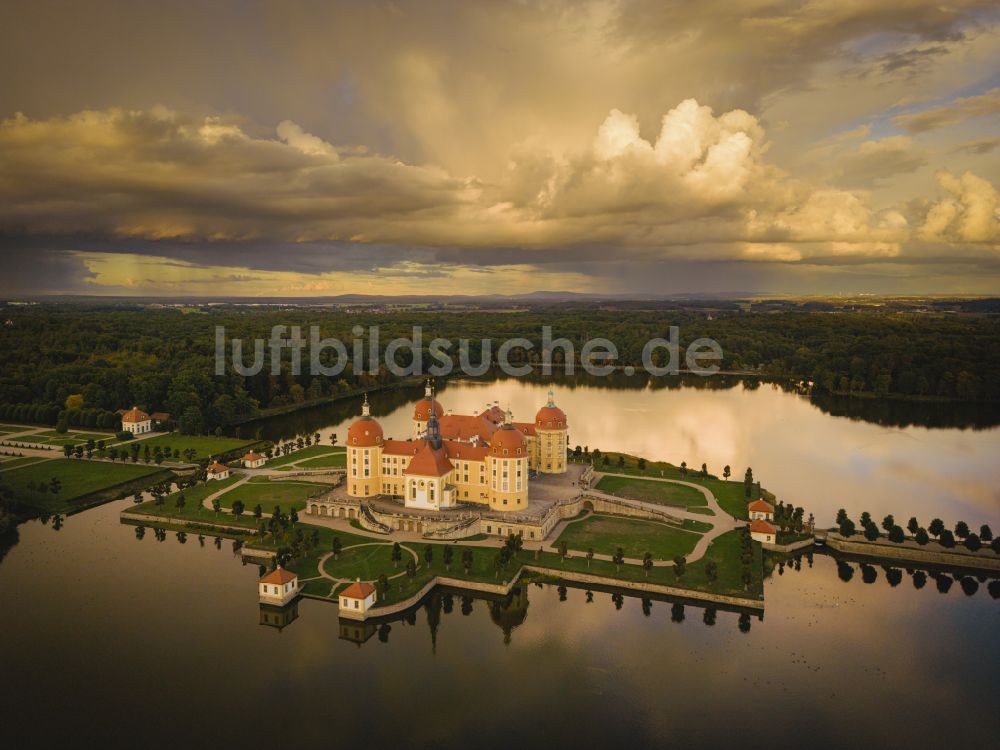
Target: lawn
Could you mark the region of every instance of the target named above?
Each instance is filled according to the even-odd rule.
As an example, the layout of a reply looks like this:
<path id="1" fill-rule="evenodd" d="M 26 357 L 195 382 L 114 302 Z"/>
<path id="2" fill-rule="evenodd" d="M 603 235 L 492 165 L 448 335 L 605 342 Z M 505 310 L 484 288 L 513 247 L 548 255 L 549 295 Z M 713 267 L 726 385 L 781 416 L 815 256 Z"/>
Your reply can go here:
<path id="1" fill-rule="evenodd" d="M 638 468 L 638 458 L 629 454 L 607 453 L 609 463 L 604 465 L 603 458 L 595 463 L 595 471 L 619 475 L 674 478 L 700 485 L 712 492 L 723 510 L 734 517 L 745 520 L 749 517 L 746 506 L 749 501 L 761 497 L 773 503 L 775 498 L 773 494 L 763 488 L 758 496 L 755 485 L 750 499 L 746 498 L 742 479 L 726 481 L 711 474 L 707 477 L 701 476 L 700 471 L 691 466 L 686 474 L 678 467 L 666 462 L 647 461 L 645 471 Z M 624 460 L 624 467 L 618 466 L 619 455 Z M 696 508 L 691 508 L 695 513 L 700 511 Z"/>
<path id="2" fill-rule="evenodd" d="M 395 575 L 405 570 L 406 560 L 413 558 L 404 548 L 398 567 L 394 567 L 391 557 L 393 544 L 389 543 L 374 543 L 341 551 L 337 559 L 329 557 L 323 566 L 326 573 L 335 577 L 351 581 L 357 578 L 366 581 L 375 581 L 382 572 L 389 576 Z M 414 551 L 421 554 L 414 544 Z"/>
<path id="3" fill-rule="evenodd" d="M 0 459 L 0 471 L 4 471 L 18 467 L 40 462 L 45 461 L 50 459 L 32 456 L 22 457 L 14 457 L 2 456 Z"/>
<path id="4" fill-rule="evenodd" d="M 568 548 L 583 553 L 590 548 L 601 554 L 614 555 L 618 547 L 622 548 L 626 557 L 641 559 L 648 550 L 656 560 L 672 560 L 675 556 L 691 554 L 701 535 L 656 522 L 600 515 L 594 515 L 582 520 L 569 524 L 551 546 L 558 548 L 560 542 L 565 542 Z"/>
<path id="5" fill-rule="evenodd" d="M 621 497 L 652 503 L 683 508 L 707 506 L 707 500 L 702 492 L 694 488 L 683 485 L 659 481 L 621 476 L 603 476 L 597 484 L 596 489 Z"/>
<path id="6" fill-rule="evenodd" d="M 185 435 L 178 433 L 167 433 L 148 438 L 135 441 L 140 447 L 140 455 L 144 453 L 147 445 L 152 455 L 157 445 L 164 450 L 179 450 L 183 460 L 185 450 L 190 448 L 196 451 L 195 460 L 207 458 L 217 458 L 222 455 L 248 447 L 257 441 L 248 441 L 236 438 L 208 436 Z M 125 445 L 131 445 L 132 441 L 127 441 Z"/>
<path id="7" fill-rule="evenodd" d="M 155 466 L 133 465 L 60 458 L 38 462 L 2 472 L 3 481 L 13 489 L 15 499 L 40 510 L 51 512 L 64 512 L 86 505 L 82 501 L 107 492 L 111 496 L 110 490 L 134 491 L 133 487 L 146 486 L 171 474 Z M 61 483 L 61 490 L 56 494 L 49 492 L 42 493 L 28 489 L 28 484 L 48 483 L 55 476 Z"/>
<path id="8" fill-rule="evenodd" d="M 279 506 L 286 513 L 293 508 L 297 511 L 301 511 L 305 508 L 307 499 L 330 489 L 330 484 L 302 482 L 298 481 L 273 481 L 263 477 L 254 477 L 250 481 L 228 491 L 218 499 L 224 508 L 231 508 L 235 501 L 242 500 L 248 513 L 258 504 L 262 505 L 263 515 L 272 515 L 275 506 Z"/>
<path id="9" fill-rule="evenodd" d="M 298 464 L 292 468 L 308 468 L 312 469 L 319 468 L 342 468 L 346 467 L 346 453 L 338 453 L 305 460 Z"/>
<path id="10" fill-rule="evenodd" d="M 238 519 L 230 512 L 217 513 L 203 507 L 203 501 L 208 497 L 234 484 L 245 475 L 234 471 L 228 479 L 202 482 L 194 486 L 172 493 L 164 498 L 163 506 L 157 506 L 152 499 L 127 510 L 152 514 L 181 521 L 204 522 L 216 522 L 234 525 L 246 526 L 251 529 L 256 529 L 257 521 L 248 512 Z M 176 505 L 177 496 L 183 493 L 185 501 L 185 505 L 179 509 Z"/>
<path id="11" fill-rule="evenodd" d="M 0 424 L 0 432 L 9 433 L 17 433 L 32 429 L 34 429 L 33 427 L 24 425 Z"/>
<path id="12" fill-rule="evenodd" d="M 339 463 L 328 464 L 334 466 L 345 466 L 346 454 L 346 448 L 339 446 L 314 445 L 293 452 L 283 456 L 279 456 L 269 460 L 266 465 L 270 468 L 286 467 L 294 462 L 307 459 L 321 459 L 328 458 L 335 459 L 339 458 Z M 326 464 L 319 464 L 319 466 L 326 466 Z"/>

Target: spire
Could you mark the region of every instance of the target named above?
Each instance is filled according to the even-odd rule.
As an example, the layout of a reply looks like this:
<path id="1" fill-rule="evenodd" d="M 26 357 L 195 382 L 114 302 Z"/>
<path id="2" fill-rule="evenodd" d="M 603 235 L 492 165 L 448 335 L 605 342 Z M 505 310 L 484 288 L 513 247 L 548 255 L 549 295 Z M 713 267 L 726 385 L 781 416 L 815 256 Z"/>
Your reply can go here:
<path id="1" fill-rule="evenodd" d="M 427 378 L 425 382 L 425 398 L 432 398 L 432 387 L 430 378 Z"/>
<path id="2" fill-rule="evenodd" d="M 548 392 L 548 400 L 547 407 L 555 407 L 554 400 L 554 394 L 552 389 L 550 388 Z"/>
<path id="3" fill-rule="evenodd" d="M 370 408 L 367 396 L 367 391 L 364 396 L 364 399 L 362 407 L 362 416 L 366 417 L 370 416 Z"/>
<path id="4" fill-rule="evenodd" d="M 433 393 L 430 395 L 431 401 L 430 413 L 428 419 L 426 430 L 426 439 L 433 449 L 437 449 L 441 447 L 441 440 L 438 421 L 436 414 L 436 405 Z"/>
<path id="5" fill-rule="evenodd" d="M 505 413 L 505 424 L 509 425 L 512 424 L 513 418 L 512 412 L 508 403 L 508 407 Z"/>

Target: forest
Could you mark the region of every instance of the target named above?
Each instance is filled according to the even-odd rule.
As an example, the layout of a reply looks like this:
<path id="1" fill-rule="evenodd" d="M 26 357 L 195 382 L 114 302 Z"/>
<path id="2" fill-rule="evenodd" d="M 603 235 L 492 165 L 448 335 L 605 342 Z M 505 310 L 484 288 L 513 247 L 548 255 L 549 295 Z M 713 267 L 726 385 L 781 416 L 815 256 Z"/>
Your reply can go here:
<path id="1" fill-rule="evenodd" d="M 853 311 L 724 308 L 707 314 L 702 307 L 615 309 L 590 304 L 537 306 L 514 311 L 356 311 L 317 307 L 196 306 L 183 308 L 143 305 L 91 306 L 45 303 L 4 308 L 5 325 L 0 329 L 0 420 L 56 425 L 64 419 L 71 426 L 116 428 L 119 410 L 137 405 L 148 412 L 168 412 L 180 431 L 195 434 L 217 431 L 268 409 L 287 408 L 396 381 L 383 364 L 376 372 L 355 372 L 350 363 L 337 377 L 310 376 L 307 353 L 300 374 L 294 374 L 289 349 L 284 350 L 280 376 L 271 375 L 268 366 L 255 376 L 238 376 L 228 364 L 224 375 L 215 375 L 215 326 L 225 326 L 227 339 L 244 339 L 247 363 L 252 359 L 253 338 L 268 339 L 273 325 L 300 326 L 307 338 L 309 326 L 318 326 L 322 336 L 339 338 L 351 352 L 355 326 L 362 326 L 367 347 L 369 326 L 379 326 L 380 350 L 393 337 L 410 337 L 414 326 L 422 327 L 424 346 L 439 335 L 455 343 L 450 352 L 457 363 L 459 338 L 472 340 L 471 359 L 476 363 L 480 340 L 491 339 L 493 358 L 501 341 L 522 336 L 536 344 L 532 351 L 512 350 L 511 361 L 540 362 L 542 326 L 552 326 L 552 337 L 564 337 L 573 343 L 577 358 L 585 340 L 603 336 L 616 344 L 619 354 L 616 365 L 640 365 L 643 347 L 650 338 L 667 337 L 671 325 L 680 326 L 681 349 L 697 337 L 712 337 L 722 346 L 722 370 L 755 373 L 773 380 L 809 384 L 813 393 L 875 399 L 915 399 L 971 402 L 1000 401 L 1000 317 L 993 312 L 953 313 L 868 309 Z M 395 360 L 406 367 L 409 355 L 404 349 Z M 335 353 L 327 350 L 322 361 L 331 365 Z M 424 351 L 425 367 L 435 361 Z"/>

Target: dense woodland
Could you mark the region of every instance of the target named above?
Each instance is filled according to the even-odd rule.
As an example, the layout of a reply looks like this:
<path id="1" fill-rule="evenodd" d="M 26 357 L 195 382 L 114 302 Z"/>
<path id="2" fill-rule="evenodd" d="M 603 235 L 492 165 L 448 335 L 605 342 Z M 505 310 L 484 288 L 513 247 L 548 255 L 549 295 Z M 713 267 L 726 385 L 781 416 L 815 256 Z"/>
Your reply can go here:
<path id="1" fill-rule="evenodd" d="M 300 326 L 307 339 L 310 324 L 319 326 L 322 337 L 338 337 L 351 349 L 353 327 L 379 325 L 382 348 L 392 337 L 408 337 L 416 324 L 423 328 L 424 348 L 437 335 L 453 341 L 452 356 L 458 362 L 458 339 L 472 340 L 471 361 L 479 362 L 479 340 L 492 339 L 493 354 L 504 339 L 522 336 L 536 343 L 532 352 L 514 349 L 512 361 L 539 362 L 542 325 L 552 326 L 553 336 L 570 339 L 578 355 L 586 339 L 599 336 L 612 340 L 619 350 L 618 364 L 640 364 L 643 346 L 651 337 L 667 337 L 670 325 L 680 325 L 682 348 L 697 337 L 713 337 L 723 346 L 723 370 L 756 372 L 775 380 L 812 382 L 814 394 L 845 394 L 881 398 L 937 399 L 976 402 L 1000 400 L 1000 317 L 993 312 L 971 313 L 911 312 L 872 308 L 859 311 L 717 309 L 710 314 L 698 307 L 611 309 L 580 305 L 543 305 L 519 311 L 371 311 L 351 312 L 317 308 L 257 308 L 233 306 L 177 308 L 51 304 L 3 308 L 6 324 L 0 330 L 0 420 L 113 428 L 118 424 L 115 410 L 136 405 L 148 411 L 168 411 L 182 432 L 203 433 L 243 420 L 265 409 L 292 406 L 396 380 L 383 366 L 376 373 L 355 372 L 351 364 L 336 378 L 310 376 L 306 351 L 301 375 L 292 374 L 289 351 L 285 349 L 282 375 L 237 376 L 229 365 L 225 376 L 215 376 L 215 326 L 225 326 L 228 338 L 246 341 L 245 362 L 252 361 L 252 338 L 268 338 L 273 325 Z M 424 351 L 424 368 L 436 361 Z M 328 349 L 323 360 L 330 365 L 335 355 Z M 405 350 L 397 360 L 404 366 L 409 363 Z"/>

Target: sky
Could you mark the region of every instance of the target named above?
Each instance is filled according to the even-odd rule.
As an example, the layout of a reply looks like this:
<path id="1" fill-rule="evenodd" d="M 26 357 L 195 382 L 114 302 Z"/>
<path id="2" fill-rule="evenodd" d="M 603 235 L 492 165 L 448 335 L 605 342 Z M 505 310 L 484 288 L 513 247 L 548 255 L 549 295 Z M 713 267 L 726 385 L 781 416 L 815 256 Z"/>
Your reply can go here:
<path id="1" fill-rule="evenodd" d="M 291 297 L 349 294 L 518 294 L 544 290 L 595 293 L 1000 294 L 1000 9 L 994 0 L 699 0 L 412 2 L 62 2 L 6 0 L 0 14 L 0 296 L 50 294 Z"/>

